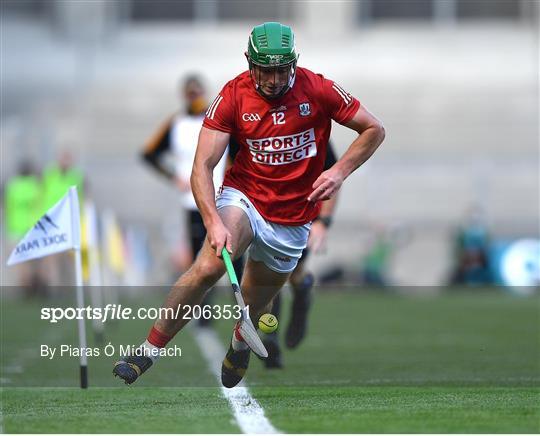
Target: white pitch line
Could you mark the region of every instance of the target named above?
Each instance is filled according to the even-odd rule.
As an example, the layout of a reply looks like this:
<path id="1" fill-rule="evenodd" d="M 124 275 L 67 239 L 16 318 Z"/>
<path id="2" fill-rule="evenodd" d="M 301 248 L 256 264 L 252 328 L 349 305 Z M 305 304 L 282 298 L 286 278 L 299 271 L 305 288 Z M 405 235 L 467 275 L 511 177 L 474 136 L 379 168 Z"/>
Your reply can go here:
<path id="1" fill-rule="evenodd" d="M 242 381 L 237 387 L 231 388 L 222 387 L 222 393 L 231 405 L 237 422 L 242 432 L 246 434 L 277 434 L 281 432 L 275 428 L 266 417 L 263 409 L 257 401 L 252 397 L 247 388 Z M 209 328 L 193 328 L 192 331 L 199 347 L 212 372 L 221 384 L 221 363 L 226 351 L 222 345 L 215 332 Z"/>

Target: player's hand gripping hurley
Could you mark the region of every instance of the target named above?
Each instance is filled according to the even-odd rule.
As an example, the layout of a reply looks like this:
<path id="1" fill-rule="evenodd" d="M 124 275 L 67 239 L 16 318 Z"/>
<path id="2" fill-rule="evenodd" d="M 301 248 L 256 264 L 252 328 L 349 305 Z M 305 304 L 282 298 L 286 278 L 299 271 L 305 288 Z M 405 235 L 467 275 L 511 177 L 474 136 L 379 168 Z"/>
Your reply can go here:
<path id="1" fill-rule="evenodd" d="M 244 302 L 239 284 L 233 266 L 230 256 L 226 248 L 223 248 L 222 255 L 237 303 L 241 309 L 241 317 L 239 327 L 239 332 L 251 350 L 261 357 L 265 358 L 268 357 L 268 353 L 257 333 L 257 332 L 249 316 L 249 311 Z"/>

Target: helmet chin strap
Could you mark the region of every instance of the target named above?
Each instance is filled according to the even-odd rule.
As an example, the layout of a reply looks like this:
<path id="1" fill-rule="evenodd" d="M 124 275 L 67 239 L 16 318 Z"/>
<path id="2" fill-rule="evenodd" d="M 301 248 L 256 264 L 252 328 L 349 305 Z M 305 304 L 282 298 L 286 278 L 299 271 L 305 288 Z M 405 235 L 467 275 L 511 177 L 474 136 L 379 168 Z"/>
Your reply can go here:
<path id="1" fill-rule="evenodd" d="M 291 69 L 293 70 L 289 78 L 288 85 L 287 85 L 289 89 L 292 88 L 295 82 L 296 72 L 296 65 Z"/>

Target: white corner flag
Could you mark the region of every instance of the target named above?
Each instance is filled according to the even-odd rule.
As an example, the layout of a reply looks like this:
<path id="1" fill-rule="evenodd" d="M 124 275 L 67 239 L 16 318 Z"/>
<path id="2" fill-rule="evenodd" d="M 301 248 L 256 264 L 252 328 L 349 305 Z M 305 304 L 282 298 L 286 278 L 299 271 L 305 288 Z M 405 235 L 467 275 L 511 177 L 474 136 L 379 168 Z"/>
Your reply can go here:
<path id="1" fill-rule="evenodd" d="M 76 186 L 71 186 L 63 198 L 58 201 L 50 210 L 45 213 L 15 248 L 8 259 L 7 266 L 73 249 L 75 254 L 74 258 L 76 282 L 76 296 L 78 308 L 84 308 L 84 302 L 81 253 L 81 231 L 80 214 L 77 190 Z M 81 388 L 88 388 L 87 355 L 83 351 L 80 355 L 80 376 Z M 82 350 L 87 350 L 85 320 L 79 316 L 78 322 L 79 345 Z"/>
<path id="2" fill-rule="evenodd" d="M 80 223 L 78 197 L 76 187 L 71 187 L 64 197 L 55 204 L 50 210 L 45 213 L 15 248 L 11 254 L 7 262 L 8 266 L 72 249 L 80 248 Z"/>

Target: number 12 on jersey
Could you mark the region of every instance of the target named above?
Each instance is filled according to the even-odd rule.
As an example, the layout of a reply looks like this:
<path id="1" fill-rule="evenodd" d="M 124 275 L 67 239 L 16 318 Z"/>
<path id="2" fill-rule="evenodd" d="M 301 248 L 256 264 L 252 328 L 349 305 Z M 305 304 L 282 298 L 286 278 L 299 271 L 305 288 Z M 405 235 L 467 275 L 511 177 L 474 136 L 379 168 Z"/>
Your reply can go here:
<path id="1" fill-rule="evenodd" d="M 284 112 L 279 112 L 275 113 L 272 113 L 272 116 L 274 125 L 281 124 L 285 124 L 285 116 Z"/>

